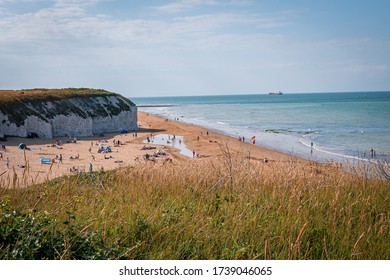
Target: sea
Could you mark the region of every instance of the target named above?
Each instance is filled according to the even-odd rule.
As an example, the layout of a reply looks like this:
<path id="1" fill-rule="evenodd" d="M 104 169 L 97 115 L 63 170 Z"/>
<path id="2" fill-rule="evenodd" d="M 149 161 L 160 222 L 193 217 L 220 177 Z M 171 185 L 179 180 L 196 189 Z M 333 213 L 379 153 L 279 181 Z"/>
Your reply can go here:
<path id="1" fill-rule="evenodd" d="M 130 98 L 138 105 L 138 110 L 166 118 L 204 127 L 207 130 L 214 131 L 237 138 L 245 139 L 245 141 L 260 146 L 299 157 L 321 162 L 333 161 L 354 163 L 362 161 L 390 161 L 390 92 L 334 92 L 332 93 L 285 93 L 281 95 L 257 94 L 217 95 L 209 96 L 187 96 Z"/>

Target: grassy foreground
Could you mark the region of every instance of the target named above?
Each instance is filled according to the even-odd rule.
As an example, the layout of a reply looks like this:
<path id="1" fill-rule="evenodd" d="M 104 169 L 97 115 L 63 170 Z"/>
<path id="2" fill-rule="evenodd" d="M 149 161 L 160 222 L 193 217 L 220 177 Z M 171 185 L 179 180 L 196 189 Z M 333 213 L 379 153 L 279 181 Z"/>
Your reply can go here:
<path id="1" fill-rule="evenodd" d="M 369 171 L 364 167 L 355 172 L 345 173 L 341 167 L 299 163 L 292 158 L 290 162 L 265 164 L 232 155 L 226 148 L 225 157 L 217 161 L 191 161 L 183 163 L 162 165 L 150 163 L 145 163 L 112 171 L 98 172 L 57 179 L 43 184 L 23 189 L 0 189 L 0 259 L 390 259 L 390 182 L 386 179 L 369 179 L 363 175 Z"/>

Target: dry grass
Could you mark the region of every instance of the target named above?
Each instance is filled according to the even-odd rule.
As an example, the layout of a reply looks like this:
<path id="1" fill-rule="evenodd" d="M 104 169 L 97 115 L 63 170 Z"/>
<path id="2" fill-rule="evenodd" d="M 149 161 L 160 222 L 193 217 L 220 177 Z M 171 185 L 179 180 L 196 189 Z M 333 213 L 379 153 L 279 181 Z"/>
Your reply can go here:
<path id="1" fill-rule="evenodd" d="M 293 158 L 288 162 L 271 162 L 267 164 L 257 161 L 252 161 L 230 152 L 225 146 L 224 157 L 217 161 L 210 160 L 186 162 L 182 164 L 165 164 L 141 163 L 134 167 L 129 167 L 107 172 L 91 173 L 59 179 L 25 189 L 0 190 L 0 200 L 6 201 L 10 209 L 38 213 L 47 212 L 51 220 L 57 221 L 56 230 L 60 231 L 64 226 L 60 221 L 69 221 L 69 215 L 74 216 L 74 223 L 80 227 L 79 235 L 83 237 L 86 233 L 99 232 L 105 246 L 123 248 L 114 258 L 137 259 L 390 259 L 390 219 L 389 206 L 390 182 L 384 179 L 370 179 L 360 175 L 364 173 L 359 167 L 353 172 L 346 172 L 342 166 L 297 163 Z M 66 251 L 57 258 L 73 258 Z M 73 243 L 68 238 L 66 244 Z"/>
<path id="2" fill-rule="evenodd" d="M 69 98 L 74 97 L 78 97 L 87 95 L 91 96 L 96 95 L 112 95 L 113 93 L 103 90 L 99 89 L 77 88 L 66 88 L 64 89 L 34 89 L 12 90 L 0 90 L 0 103 L 12 103 L 25 100 L 41 100 Z"/>

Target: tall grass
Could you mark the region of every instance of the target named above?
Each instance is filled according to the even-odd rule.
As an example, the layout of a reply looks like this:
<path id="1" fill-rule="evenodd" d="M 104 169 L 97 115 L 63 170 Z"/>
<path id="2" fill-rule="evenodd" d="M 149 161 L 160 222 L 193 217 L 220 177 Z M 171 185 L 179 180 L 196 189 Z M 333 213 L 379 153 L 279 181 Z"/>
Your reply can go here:
<path id="1" fill-rule="evenodd" d="M 156 164 L 148 162 L 112 171 L 90 173 L 58 179 L 24 189 L 18 188 L 0 189 L 0 199 L 3 206 L 0 211 L 0 257 L 5 259 L 20 258 L 80 259 L 300 259 L 390 259 L 390 238 L 389 205 L 390 183 L 385 179 L 377 179 L 360 176 L 364 172 L 346 172 L 343 166 L 296 162 L 294 158 L 287 162 L 273 162 L 265 163 L 245 158 L 231 152 L 224 147 L 224 156 L 216 160 L 188 161 L 176 164 Z M 20 245 L 24 246 L 26 252 L 20 252 Z M 26 232 L 25 223 L 31 225 Z"/>

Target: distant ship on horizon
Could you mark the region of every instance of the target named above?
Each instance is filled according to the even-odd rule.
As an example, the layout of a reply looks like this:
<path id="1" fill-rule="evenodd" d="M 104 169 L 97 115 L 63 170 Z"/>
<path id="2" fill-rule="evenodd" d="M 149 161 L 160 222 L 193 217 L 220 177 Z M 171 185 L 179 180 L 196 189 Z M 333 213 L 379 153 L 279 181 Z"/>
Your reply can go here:
<path id="1" fill-rule="evenodd" d="M 282 95 L 284 94 L 280 91 L 276 92 L 270 92 L 267 94 L 272 95 Z"/>

